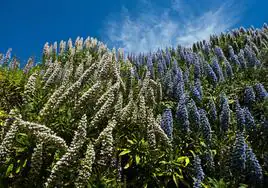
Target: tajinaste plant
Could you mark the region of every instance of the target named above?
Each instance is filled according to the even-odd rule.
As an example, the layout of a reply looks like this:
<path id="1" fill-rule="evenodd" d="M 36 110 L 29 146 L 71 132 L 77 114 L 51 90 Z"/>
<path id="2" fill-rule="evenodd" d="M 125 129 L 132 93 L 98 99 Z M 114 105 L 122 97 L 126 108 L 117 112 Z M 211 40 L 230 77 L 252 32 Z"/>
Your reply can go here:
<path id="1" fill-rule="evenodd" d="M 87 131 L 86 133 L 87 123 L 87 119 L 86 115 L 83 115 L 82 119 L 80 121 L 76 132 L 70 146 L 67 151 L 61 158 L 61 159 L 56 162 L 51 171 L 51 173 L 45 184 L 46 188 L 47 187 L 64 186 L 64 174 L 66 171 L 70 171 L 73 165 L 78 162 L 79 157 L 81 148 L 82 148 L 86 139 Z"/>
<path id="2" fill-rule="evenodd" d="M 233 71 L 232 67 L 229 62 L 230 61 L 225 60 L 224 62 L 225 70 L 225 76 L 226 78 L 230 78 L 233 77 Z"/>
<path id="3" fill-rule="evenodd" d="M 46 60 L 46 63 L 47 69 L 46 69 L 44 74 L 42 78 L 43 78 L 43 82 L 46 82 L 47 80 L 53 72 L 57 64 L 54 62 L 52 62 L 52 59 L 48 59 L 50 60 Z"/>
<path id="4" fill-rule="evenodd" d="M 97 164 L 104 166 L 108 165 L 112 156 L 114 148 L 113 147 L 113 137 L 112 133 L 117 123 L 118 122 L 114 119 L 108 122 L 108 126 L 101 132 L 95 143 L 95 146 L 100 147 L 100 152 L 98 153 L 96 153 L 96 160 Z"/>
<path id="5" fill-rule="evenodd" d="M 185 95 L 183 95 L 179 101 L 178 106 L 177 105 L 176 117 L 183 131 L 188 132 L 190 131 L 188 116 L 188 112 L 186 106 Z"/>
<path id="6" fill-rule="evenodd" d="M 152 101 L 148 98 L 151 98 L 148 95 L 144 96 L 144 95 L 140 93 L 140 95 L 138 95 L 137 102 L 137 107 L 138 113 L 137 111 L 138 115 L 137 113 L 138 116 L 137 116 L 140 122 L 140 123 L 145 125 L 147 121 L 146 112 L 146 111 L 148 104 Z M 149 90 L 149 92 L 154 92 L 151 90 Z M 154 98 L 154 96 L 151 97 L 152 98 Z M 153 100 L 153 102 L 155 102 L 154 99 Z M 150 87 L 149 87 L 149 88 L 153 89 Z"/>
<path id="7" fill-rule="evenodd" d="M 201 188 L 202 186 L 201 184 L 205 177 L 205 175 L 202 168 L 201 161 L 201 160 L 197 154 L 194 158 L 193 165 L 195 171 L 195 175 L 194 179 L 193 188 Z"/>
<path id="8" fill-rule="evenodd" d="M 256 130 L 256 126 L 255 123 L 254 118 L 251 113 L 247 107 L 244 108 L 245 118 L 245 126 L 246 130 L 250 132 L 251 131 L 252 131 Z"/>
<path id="9" fill-rule="evenodd" d="M 191 86 L 191 91 L 192 97 L 197 103 L 201 103 L 202 99 L 202 97 L 200 93 L 199 92 L 198 88 L 195 86 Z"/>
<path id="10" fill-rule="evenodd" d="M 55 83 L 55 82 L 59 76 L 61 71 L 62 71 L 61 64 L 62 63 L 55 61 L 57 62 L 53 62 L 57 65 L 56 66 L 54 70 L 45 83 L 44 87 L 43 88 L 43 89 L 47 89 L 49 87 L 54 83 Z"/>
<path id="11" fill-rule="evenodd" d="M 108 99 L 109 95 L 111 95 L 111 93 L 112 93 L 116 90 L 118 86 L 118 82 L 117 82 L 113 84 L 112 85 L 112 80 L 106 80 L 109 82 L 105 84 L 106 83 L 101 83 L 106 86 L 101 89 L 104 90 L 107 88 L 107 92 L 106 90 L 97 100 L 94 108 L 96 110 L 100 108 Z M 100 88 L 99 90 L 101 90 Z"/>
<path id="12" fill-rule="evenodd" d="M 61 137 L 57 136 L 56 135 L 51 129 L 44 125 L 39 124 L 22 120 L 21 118 L 16 117 L 17 123 L 20 127 L 28 131 L 39 143 L 43 142 L 45 144 L 50 144 L 56 146 L 57 146 L 57 148 L 62 150 L 63 151 L 67 150 L 67 146 L 65 142 Z"/>
<path id="13" fill-rule="evenodd" d="M 133 90 L 130 90 L 128 97 L 128 102 L 126 106 L 122 108 L 121 113 L 120 111 L 121 116 L 120 117 L 120 121 L 124 121 L 128 119 L 131 115 L 134 107 L 135 105 L 133 97 Z"/>
<path id="14" fill-rule="evenodd" d="M 67 86 L 65 85 L 61 85 L 59 88 L 54 91 L 54 93 L 53 93 L 45 104 L 44 106 L 39 113 L 41 117 L 42 115 L 43 117 L 50 114 L 53 111 L 51 111 L 53 108 L 58 99 L 59 96 L 63 93 Z"/>
<path id="15" fill-rule="evenodd" d="M 225 60 L 226 58 L 222 50 L 219 46 L 215 46 L 214 51 L 216 55 L 219 59 L 221 61 Z"/>
<path id="16" fill-rule="evenodd" d="M 62 76 L 62 85 L 66 85 L 71 82 L 71 80 L 74 68 L 73 65 L 73 63 L 69 62 L 67 62 L 64 67 L 63 73 Z"/>
<path id="17" fill-rule="evenodd" d="M 62 40 L 60 41 L 59 52 L 61 56 L 65 51 L 66 47 L 66 42 Z"/>
<path id="18" fill-rule="evenodd" d="M 193 129 L 197 132 L 199 131 L 200 125 L 200 114 L 196 105 L 193 99 L 190 99 L 188 103 L 187 102 L 187 107 L 189 115 L 189 119 L 191 127 L 193 127 Z"/>
<path id="19" fill-rule="evenodd" d="M 217 58 L 213 58 L 212 63 L 212 68 L 215 73 L 217 77 L 219 82 L 220 82 L 224 81 L 224 77 L 223 74 L 222 69 L 219 64 Z"/>
<path id="20" fill-rule="evenodd" d="M 121 115 L 121 111 L 123 107 L 123 96 L 122 92 L 119 92 L 118 96 L 117 101 L 114 107 L 114 113 L 113 117 L 114 117 L 119 121 Z"/>
<path id="21" fill-rule="evenodd" d="M 78 91 L 82 87 L 84 83 L 92 73 L 95 69 L 95 64 L 94 64 L 89 67 L 77 81 L 68 88 L 67 89 L 58 99 L 54 107 L 54 110 L 58 109 L 64 102 Z"/>
<path id="22" fill-rule="evenodd" d="M 153 88 L 152 87 L 148 87 L 146 94 L 145 92 L 145 97 L 146 105 L 152 107 L 153 109 L 155 105 L 157 105 L 156 101 L 155 92 Z"/>
<path id="23" fill-rule="evenodd" d="M 162 117 L 161 123 L 161 127 L 165 132 L 170 139 L 172 140 L 173 136 L 173 119 L 171 109 L 168 109 L 168 108 L 164 110 Z"/>
<path id="24" fill-rule="evenodd" d="M 43 144 L 42 142 L 38 144 L 37 144 L 32 155 L 31 160 L 30 166 L 31 168 L 29 174 L 29 180 L 30 182 L 34 182 L 38 181 L 38 176 L 40 175 L 40 171 L 42 167 L 43 161 Z M 38 186 L 36 185 L 31 185 L 34 186 Z"/>
<path id="25" fill-rule="evenodd" d="M 201 98 L 202 101 L 203 95 L 203 88 L 201 82 L 201 80 L 200 79 L 196 79 L 194 82 L 194 85 L 197 89 Z"/>
<path id="26" fill-rule="evenodd" d="M 167 135 L 161 127 L 160 125 L 161 121 L 161 119 L 160 117 L 158 121 L 155 120 L 152 109 L 148 109 L 147 111 L 148 123 L 149 128 L 151 125 L 152 129 L 151 128 L 150 132 L 152 135 L 154 132 L 155 139 L 156 141 L 160 142 L 159 141 L 166 146 L 170 148 L 172 145 L 171 146 L 171 141 Z M 150 140 L 153 142 L 155 140 Z"/>
<path id="27" fill-rule="evenodd" d="M 250 178 L 250 184 L 251 182 L 254 186 L 261 185 L 263 180 L 263 173 L 262 168 L 256 156 L 251 148 L 246 144 L 246 164 L 247 172 Z"/>
<path id="28" fill-rule="evenodd" d="M 209 121 L 207 117 L 207 114 L 205 110 L 204 109 L 200 109 L 199 111 L 200 117 L 200 125 L 204 139 L 205 139 L 207 145 L 211 145 L 212 133 L 211 127 Z"/>
<path id="29" fill-rule="evenodd" d="M 201 77 L 201 71 L 200 64 L 199 60 L 196 60 L 194 63 L 194 80 L 202 78 Z"/>
<path id="30" fill-rule="evenodd" d="M 112 68 L 112 54 L 110 53 L 105 53 L 102 58 L 98 68 L 99 71 L 98 72 L 99 78 L 102 80 L 106 80 L 108 75 L 110 75 Z"/>
<path id="31" fill-rule="evenodd" d="M 240 51 L 238 55 L 238 59 L 240 63 L 241 67 L 243 70 L 247 68 L 246 59 L 245 61 L 244 53 L 243 49 L 240 49 Z"/>
<path id="32" fill-rule="evenodd" d="M 121 83 L 117 82 L 115 87 L 114 92 L 112 92 L 110 93 L 108 98 L 106 102 L 103 105 L 96 113 L 93 118 L 91 122 L 91 126 L 94 127 L 104 118 L 110 115 L 112 108 L 111 108 L 118 94 L 119 89 L 120 85 L 120 84 Z"/>
<path id="33" fill-rule="evenodd" d="M 217 111 L 216 106 L 213 99 L 211 99 L 209 100 L 208 109 L 208 116 L 211 123 L 212 121 L 213 126 L 214 125 L 218 118 L 217 117 Z"/>
<path id="34" fill-rule="evenodd" d="M 87 146 L 86 155 L 85 153 L 85 158 L 82 159 L 80 165 L 79 172 L 78 170 L 78 175 L 75 181 L 75 186 L 78 188 L 84 188 L 88 183 L 89 177 L 91 176 L 92 172 L 92 166 L 95 160 L 95 153 L 93 145 L 90 141 Z"/>
<path id="35" fill-rule="evenodd" d="M 208 81 L 214 86 L 212 87 L 216 87 L 218 80 L 218 79 L 215 73 L 209 64 L 206 62 L 205 65 L 206 74 Z"/>
<path id="36" fill-rule="evenodd" d="M 222 131 L 226 132 L 226 130 L 227 132 L 229 127 L 230 121 L 230 110 L 228 102 L 228 98 L 226 96 L 222 96 L 221 107 L 220 122 Z"/>
<path id="37" fill-rule="evenodd" d="M 265 99 L 266 98 L 268 98 L 268 93 L 264 87 L 261 83 L 257 83 L 255 86 L 256 96 L 257 94 L 257 99 L 261 101 Z"/>
<path id="38" fill-rule="evenodd" d="M 183 98 L 184 94 L 184 82 L 182 81 L 178 83 L 175 89 L 175 98 L 178 100 L 180 100 L 182 96 Z"/>
<path id="39" fill-rule="evenodd" d="M 5 162 L 6 158 L 12 151 L 12 150 L 16 135 L 19 129 L 16 120 L 11 126 L 3 139 L 0 146 L 0 164 L 3 164 Z"/>
<path id="40" fill-rule="evenodd" d="M 45 58 L 49 57 L 51 54 L 50 55 L 50 51 L 49 47 L 50 49 L 49 44 L 50 43 L 46 42 L 43 48 L 43 54 Z"/>
<path id="41" fill-rule="evenodd" d="M 78 80 L 82 75 L 84 71 L 84 63 L 80 63 L 77 68 L 75 72 L 75 79 Z"/>
<path id="42" fill-rule="evenodd" d="M 254 87 L 248 86 L 245 88 L 244 95 L 244 103 L 249 107 L 251 107 L 254 102 L 255 102 L 255 97 L 256 99 L 255 94 L 253 88 Z"/>
<path id="43" fill-rule="evenodd" d="M 245 120 L 245 116 L 244 109 L 240 107 L 240 105 L 238 99 L 236 101 L 236 115 L 237 125 L 237 129 L 241 132 L 243 132 L 245 127 L 245 122 L 246 124 Z"/>
<path id="44" fill-rule="evenodd" d="M 209 174 L 210 172 L 210 174 L 215 172 L 215 164 L 213 156 L 213 153 L 211 149 L 207 149 L 204 153 L 203 158 L 202 156 L 203 161 L 202 159 L 204 165 L 203 165 L 205 169 L 206 172 L 207 170 Z"/>
<path id="45" fill-rule="evenodd" d="M 31 58 L 29 58 L 26 64 L 23 69 L 24 74 L 28 74 L 31 68 L 33 67 L 34 63 L 33 59 Z"/>
<path id="46" fill-rule="evenodd" d="M 24 103 L 28 103 L 32 101 L 35 94 L 36 88 L 36 82 L 38 74 L 36 71 L 35 73 L 34 73 L 30 76 L 26 85 L 25 85 L 23 98 L 24 102 Z"/>
<path id="47" fill-rule="evenodd" d="M 96 95 L 99 91 L 102 86 L 102 82 L 100 81 L 97 82 L 84 93 L 83 94 L 77 101 L 75 104 L 74 108 L 76 112 L 77 111 L 82 112 L 85 107 L 86 107 L 88 102 L 93 102 L 91 101 L 96 100 Z M 105 98 L 102 102 L 101 104 L 103 105 L 103 104 L 108 98 Z M 106 96 L 108 97 L 108 95 Z M 100 104 L 99 106 L 101 106 Z"/>
<path id="48" fill-rule="evenodd" d="M 246 47 L 244 49 L 244 54 L 245 58 L 247 61 L 247 66 L 251 68 L 253 68 L 257 66 L 259 66 L 260 63 L 256 56 L 256 55 L 248 45 L 246 45 Z"/>
<path id="49" fill-rule="evenodd" d="M 184 83 L 187 84 L 189 83 L 189 79 L 190 73 L 188 68 L 186 68 L 183 75 L 184 79 Z"/>
<path id="50" fill-rule="evenodd" d="M 239 174 L 245 170 L 246 156 L 246 145 L 244 136 L 243 132 L 237 132 L 236 135 L 236 139 L 234 145 L 232 154 L 231 159 L 231 168 L 233 173 L 237 173 Z"/>
<path id="51" fill-rule="evenodd" d="M 147 126 L 147 136 L 148 142 L 151 148 L 154 149 L 155 149 L 156 145 L 156 137 L 155 132 L 154 125 L 151 124 Z"/>

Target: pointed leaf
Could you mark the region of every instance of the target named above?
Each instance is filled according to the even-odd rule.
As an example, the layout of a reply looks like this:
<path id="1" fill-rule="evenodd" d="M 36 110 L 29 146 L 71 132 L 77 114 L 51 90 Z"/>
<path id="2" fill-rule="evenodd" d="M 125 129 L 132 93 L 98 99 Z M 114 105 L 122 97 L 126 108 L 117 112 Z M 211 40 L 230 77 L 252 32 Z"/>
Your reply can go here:
<path id="1" fill-rule="evenodd" d="M 140 159 L 139 155 L 137 155 L 135 156 L 136 162 L 136 164 L 139 164 L 140 163 Z"/>
<path id="2" fill-rule="evenodd" d="M 127 154 L 131 152 L 131 150 L 127 149 L 126 149 L 120 153 L 119 156 L 122 156 Z"/>

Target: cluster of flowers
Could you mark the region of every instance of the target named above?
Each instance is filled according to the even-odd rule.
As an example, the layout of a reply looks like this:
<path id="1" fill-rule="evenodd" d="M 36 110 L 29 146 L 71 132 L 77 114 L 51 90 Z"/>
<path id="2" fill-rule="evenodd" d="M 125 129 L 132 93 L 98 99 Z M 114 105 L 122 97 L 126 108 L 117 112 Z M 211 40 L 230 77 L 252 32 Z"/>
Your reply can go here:
<path id="1" fill-rule="evenodd" d="M 216 90 L 234 78 L 238 72 L 242 73 L 251 70 L 262 69 L 263 63 L 259 59 L 260 48 L 268 45 L 267 34 L 268 28 L 265 24 L 262 30 L 242 29 L 233 31 L 225 35 L 211 36 L 211 41 L 205 41 L 194 44 L 193 48 L 167 48 L 153 53 L 134 55 L 129 53 L 126 58 L 122 50 L 110 50 L 102 43 L 93 38 L 85 39 L 78 37 L 73 47 L 72 39 L 60 42 L 59 49 L 57 43 L 52 44 L 46 43 L 43 50 L 44 67 L 30 75 L 24 87 L 22 113 L 14 114 L 10 113 L 10 118 L 14 118 L 13 122 L 7 121 L 4 126 L 6 130 L 1 135 L 0 156 L 0 164 L 3 164 L 13 151 L 16 134 L 20 131 L 24 132 L 33 137 L 36 147 L 31 155 L 31 167 L 30 176 L 35 178 L 42 167 L 42 159 L 45 149 L 49 146 L 54 146 L 58 151 L 59 159 L 54 162 L 49 175 L 44 183 L 46 187 L 60 187 L 67 184 L 67 172 L 78 177 L 74 182 L 77 187 L 85 187 L 90 176 L 94 165 L 105 167 L 111 165 L 111 159 L 115 153 L 113 131 L 127 125 L 139 128 L 141 132 L 146 132 L 150 147 L 154 148 L 161 144 L 171 148 L 175 136 L 175 129 L 185 135 L 194 135 L 200 137 L 206 145 L 206 156 L 214 167 L 213 157 L 211 153 L 214 137 L 226 136 L 232 129 L 237 131 L 232 154 L 232 164 L 233 174 L 237 171 L 248 171 L 250 177 L 262 179 L 262 168 L 252 149 L 245 141 L 244 133 L 249 133 L 256 130 L 256 121 L 252 112 L 255 104 L 267 100 L 268 94 L 262 83 L 257 83 L 253 86 L 248 85 L 244 90 L 242 101 L 235 100 L 235 108 L 232 108 L 231 97 L 222 92 L 220 96 L 208 97 L 207 88 Z M 65 112 L 72 115 L 71 122 L 75 130 L 70 145 L 54 124 L 58 115 Z M 200 187 L 205 177 L 200 157 L 196 154 L 193 164 L 195 171 L 193 187 Z M 154 114 L 165 99 L 177 104 L 175 108 L 164 108 L 162 115 Z M 28 104 L 37 105 L 40 110 L 35 114 L 37 118 L 23 112 L 23 107 L 27 107 Z M 28 75 L 34 60 L 30 58 L 24 68 L 24 73 Z M 235 38 L 246 36 L 244 45 L 239 48 Z M 231 41 L 226 50 L 220 47 L 220 41 Z M 235 109 L 236 119 L 236 124 L 232 124 L 232 109 Z M 98 136 L 88 138 L 93 129 Z M 10 59 L 10 51 L 3 59 Z M 73 168 L 79 166 L 77 173 Z"/>

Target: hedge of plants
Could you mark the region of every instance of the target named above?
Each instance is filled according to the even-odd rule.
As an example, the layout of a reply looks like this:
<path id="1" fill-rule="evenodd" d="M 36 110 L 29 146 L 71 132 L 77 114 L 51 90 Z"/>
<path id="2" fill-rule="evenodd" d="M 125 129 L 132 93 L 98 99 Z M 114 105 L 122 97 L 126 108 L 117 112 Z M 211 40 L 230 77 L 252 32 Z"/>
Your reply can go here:
<path id="1" fill-rule="evenodd" d="M 162 49 L 150 53 L 124 54 L 122 49 L 108 49 L 105 44 L 93 38 L 77 38 L 74 44 L 71 39 L 57 43 L 44 45 L 41 64 L 36 65 L 31 57 L 22 69 L 17 59 L 12 57 L 9 50 L 6 55 L 0 55 L 0 123 L 1 127 L 0 138 L 0 187 L 164 187 L 227 187 L 268 187 L 268 27 L 265 23 L 261 29 L 249 28 L 242 28 L 218 35 L 211 35 L 209 40 L 197 42 L 189 49 L 181 46 Z"/>

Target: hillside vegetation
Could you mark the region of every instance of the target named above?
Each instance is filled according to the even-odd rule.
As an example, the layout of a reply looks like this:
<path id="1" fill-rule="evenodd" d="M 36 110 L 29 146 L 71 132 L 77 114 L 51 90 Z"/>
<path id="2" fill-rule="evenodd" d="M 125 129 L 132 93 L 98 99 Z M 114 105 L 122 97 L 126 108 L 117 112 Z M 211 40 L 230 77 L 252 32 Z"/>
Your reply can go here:
<path id="1" fill-rule="evenodd" d="M 34 61 L 30 58 L 24 68 L 19 68 L 19 62 L 8 54 L 0 56 L 0 123 L 1 127 L 0 138 L 0 187 L 117 187 L 213 187 L 217 188 L 238 187 L 268 187 L 268 27 L 265 23 L 262 29 L 251 28 L 247 29 L 242 28 L 218 35 L 212 35 L 209 40 L 195 43 L 191 49 L 183 47 L 160 49 L 155 52 L 136 54 L 124 54 L 122 49 L 110 50 L 102 43 L 93 38 L 85 39 L 78 37 L 74 43 L 70 40 L 43 46 L 42 64 L 34 65 Z"/>

